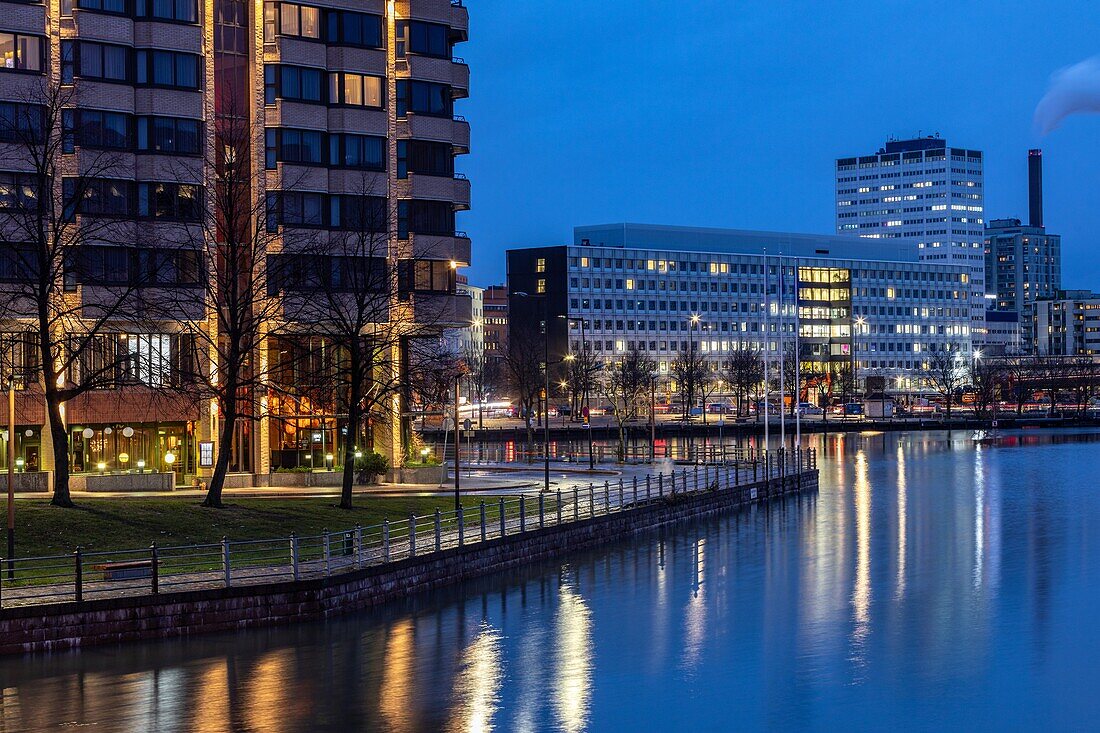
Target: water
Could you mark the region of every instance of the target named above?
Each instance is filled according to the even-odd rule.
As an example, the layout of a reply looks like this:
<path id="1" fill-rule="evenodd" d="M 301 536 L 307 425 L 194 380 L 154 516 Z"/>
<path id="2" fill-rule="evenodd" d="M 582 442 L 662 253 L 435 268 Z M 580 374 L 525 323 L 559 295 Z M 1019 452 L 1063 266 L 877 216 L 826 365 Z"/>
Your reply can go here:
<path id="1" fill-rule="evenodd" d="M 1011 435 L 1003 445 L 974 447 L 968 432 L 820 436 L 821 492 L 674 528 L 370 613 L 294 628 L 0 661 L 0 732 L 54 730 L 242 732 L 349 731 L 641 731 L 763 729 L 1094 729 L 1100 719 L 1100 625 L 1095 623 L 1100 591 L 1100 504 L 1094 470 L 1100 433 L 1064 433 Z"/>

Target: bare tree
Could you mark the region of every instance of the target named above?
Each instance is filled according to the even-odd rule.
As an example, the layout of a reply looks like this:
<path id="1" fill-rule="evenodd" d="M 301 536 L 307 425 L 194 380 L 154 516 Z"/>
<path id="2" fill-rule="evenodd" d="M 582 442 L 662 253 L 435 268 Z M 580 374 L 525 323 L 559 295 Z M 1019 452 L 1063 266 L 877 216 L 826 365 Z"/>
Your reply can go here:
<path id="1" fill-rule="evenodd" d="M 144 294 L 145 285 L 161 284 L 154 258 L 138 257 L 134 184 L 122 179 L 133 178 L 119 154 L 80 146 L 79 130 L 69 119 L 78 105 L 72 87 L 45 79 L 11 107 L 13 112 L 0 118 L 0 168 L 20 172 L 3 174 L 0 208 L 0 234 L 6 243 L 0 255 L 5 284 L 0 289 L 0 318 L 20 333 L 23 366 L 33 366 L 38 374 L 36 389 L 42 392 L 52 443 L 54 474 L 53 505 L 71 507 L 68 434 L 62 405 L 90 391 L 132 382 L 157 387 L 167 378 L 158 357 L 155 364 L 119 341 L 119 329 L 138 330 L 151 318 L 151 304 Z M 65 153 L 76 153 L 74 167 L 65 165 Z"/>
<path id="2" fill-rule="evenodd" d="M 723 366 L 723 378 L 734 390 L 737 402 L 737 415 L 741 416 L 744 411 L 746 401 L 754 392 L 763 380 L 763 361 L 760 350 L 744 342 L 738 342 Z"/>
<path id="3" fill-rule="evenodd" d="M 950 420 L 952 408 L 956 397 L 965 385 L 967 380 L 967 372 L 965 368 L 960 362 L 960 348 L 955 344 L 944 344 L 938 349 L 930 353 L 924 365 L 925 380 L 927 385 L 936 392 L 944 399 L 946 410 L 946 418 Z"/>
<path id="4" fill-rule="evenodd" d="M 216 403 L 218 413 L 217 456 L 203 506 L 221 508 L 224 483 L 234 449 L 234 440 L 240 421 L 254 419 L 257 394 L 269 387 L 269 373 L 266 362 L 259 354 L 265 339 L 277 337 L 283 322 L 281 301 L 268 295 L 276 287 L 269 279 L 267 255 L 279 241 L 277 201 L 269 202 L 256 190 L 252 155 L 263 135 L 263 127 L 251 121 L 242 100 L 228 100 L 216 120 L 216 145 L 208 147 L 201 165 L 214 173 L 214 185 L 207 187 L 207 215 L 203 217 L 194 242 L 204 253 L 206 275 L 201 287 L 181 292 L 179 301 L 170 305 L 172 311 L 196 337 L 197 361 L 209 363 L 211 368 L 194 370 L 192 395 L 195 399 Z"/>
<path id="5" fill-rule="evenodd" d="M 499 359 L 486 357 L 484 353 L 470 349 L 462 356 L 465 366 L 467 394 L 478 403 L 478 429 L 484 429 L 484 405 L 500 386 L 501 376 Z"/>
<path id="6" fill-rule="evenodd" d="M 542 365 L 543 353 L 542 335 L 536 322 L 514 322 L 509 324 L 508 348 L 505 359 L 508 383 L 514 391 L 524 418 L 527 437 L 528 456 L 534 441 L 532 419 L 538 397 L 543 387 Z"/>
<path id="7" fill-rule="evenodd" d="M 988 417 L 995 404 L 996 397 L 1004 382 L 1004 372 L 1001 365 L 994 359 L 971 359 L 969 370 L 969 381 L 972 388 L 975 400 L 974 408 L 976 416 L 984 418 Z"/>
<path id="8" fill-rule="evenodd" d="M 579 351 L 573 352 L 573 359 L 568 362 L 567 377 L 571 387 L 571 421 L 578 418 L 584 406 L 584 396 L 593 394 L 597 388 L 597 379 L 604 365 L 596 357 L 590 344 L 585 343 Z"/>
<path id="9" fill-rule="evenodd" d="M 621 360 L 611 363 L 606 367 L 599 383 L 601 394 L 611 403 L 618 429 L 618 454 L 620 461 L 625 460 L 626 452 L 626 424 L 638 417 L 640 406 L 644 403 L 652 377 L 656 370 L 656 363 L 635 347 L 631 347 L 623 355 Z"/>
<path id="10" fill-rule="evenodd" d="M 670 366 L 670 373 L 677 383 L 683 403 L 683 410 L 682 417 L 686 422 L 704 381 L 710 377 L 706 358 L 697 349 L 680 349 Z"/>

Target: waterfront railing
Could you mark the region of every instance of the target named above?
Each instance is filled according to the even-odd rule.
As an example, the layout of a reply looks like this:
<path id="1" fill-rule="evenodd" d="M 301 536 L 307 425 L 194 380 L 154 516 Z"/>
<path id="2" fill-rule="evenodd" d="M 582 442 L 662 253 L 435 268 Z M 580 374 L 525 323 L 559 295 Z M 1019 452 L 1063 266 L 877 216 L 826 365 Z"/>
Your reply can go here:
<path id="1" fill-rule="evenodd" d="M 655 473 L 524 495 L 501 496 L 453 510 L 390 520 L 372 526 L 262 540 L 223 540 L 217 543 L 163 547 L 155 544 L 143 549 L 92 551 L 77 547 L 70 553 L 44 557 L 0 558 L 0 609 L 117 597 L 145 596 L 180 591 L 253 585 L 327 577 L 416 557 L 615 513 L 631 511 L 674 496 L 710 491 L 736 490 L 751 486 L 749 498 L 756 499 L 759 484 L 817 469 L 816 450 L 746 451 L 742 458 L 719 464 L 701 463 L 664 473 Z"/>

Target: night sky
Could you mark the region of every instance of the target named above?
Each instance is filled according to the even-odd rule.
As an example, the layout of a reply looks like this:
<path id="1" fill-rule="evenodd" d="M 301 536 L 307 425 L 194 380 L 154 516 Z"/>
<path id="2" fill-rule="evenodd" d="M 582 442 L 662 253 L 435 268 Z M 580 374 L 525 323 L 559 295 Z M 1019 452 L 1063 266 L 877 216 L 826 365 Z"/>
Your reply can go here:
<path id="1" fill-rule="evenodd" d="M 569 243 L 573 225 L 625 221 L 648 223 L 827 233 L 834 230 L 833 167 L 836 156 L 873 153 L 887 138 L 939 132 L 952 145 L 985 151 L 986 218 L 1027 217 L 1026 149 L 1044 148 L 1047 230 L 1062 234 L 1064 286 L 1100 289 L 1100 264 L 1092 254 L 1100 233 L 1100 116 L 1074 116 L 1045 138 L 1034 132 L 1033 111 L 1056 70 L 1100 54 L 1100 3 L 1064 0 L 810 2 L 737 0 L 619 0 L 540 2 L 521 0 L 469 0 L 471 41 L 455 49 L 471 65 L 471 96 L 456 107 L 473 125 L 472 153 L 457 164 L 473 180 L 473 209 L 459 216 L 459 226 L 474 239 L 473 283 L 485 285 L 504 280 L 506 247 Z"/>

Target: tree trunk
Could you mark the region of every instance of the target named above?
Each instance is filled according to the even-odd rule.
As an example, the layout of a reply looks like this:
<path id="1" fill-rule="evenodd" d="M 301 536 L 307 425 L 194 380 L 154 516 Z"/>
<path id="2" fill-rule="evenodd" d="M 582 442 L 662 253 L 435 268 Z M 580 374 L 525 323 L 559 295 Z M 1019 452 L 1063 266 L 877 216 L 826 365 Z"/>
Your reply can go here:
<path id="1" fill-rule="evenodd" d="M 348 429 L 344 449 L 344 460 L 341 492 L 340 509 L 353 509 L 353 493 L 355 462 L 355 449 L 354 440 L 358 433 L 360 414 L 360 401 L 356 366 L 356 362 L 353 360 L 349 390 Z"/>
<path id="2" fill-rule="evenodd" d="M 224 482 L 227 473 L 235 427 L 237 420 L 237 399 L 233 396 L 225 407 L 225 415 L 220 428 L 218 444 L 218 453 L 208 489 L 207 495 L 202 503 L 204 507 L 223 508 L 222 497 Z M 226 385 L 227 394 L 236 394 L 236 385 Z"/>
<path id="3" fill-rule="evenodd" d="M 74 506 L 70 493 L 69 482 L 70 473 L 69 468 L 68 441 L 67 429 L 61 414 L 60 405 L 56 392 L 47 389 L 47 410 L 51 437 L 54 463 L 54 488 L 51 504 L 55 506 L 68 508 Z"/>

